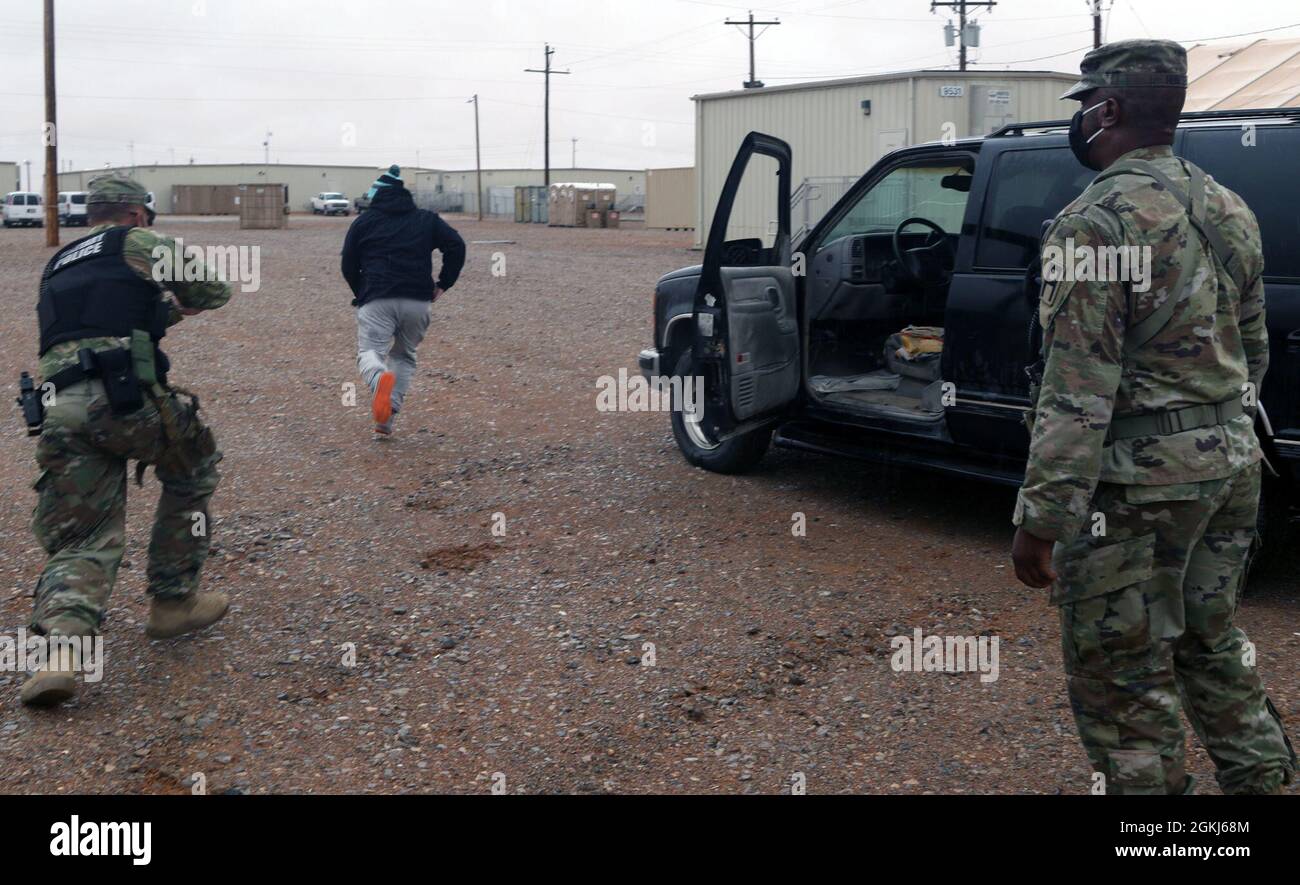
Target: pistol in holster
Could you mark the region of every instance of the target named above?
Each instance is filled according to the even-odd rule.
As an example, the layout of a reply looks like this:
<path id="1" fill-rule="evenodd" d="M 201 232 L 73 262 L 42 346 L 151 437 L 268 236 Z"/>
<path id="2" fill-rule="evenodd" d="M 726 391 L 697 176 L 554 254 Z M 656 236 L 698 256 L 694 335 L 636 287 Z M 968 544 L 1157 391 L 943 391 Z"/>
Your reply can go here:
<path id="1" fill-rule="evenodd" d="M 24 371 L 20 374 L 19 389 L 19 395 L 16 401 L 22 410 L 27 430 L 28 436 L 37 436 L 41 435 L 44 419 L 44 406 L 41 396 L 28 372 Z"/>

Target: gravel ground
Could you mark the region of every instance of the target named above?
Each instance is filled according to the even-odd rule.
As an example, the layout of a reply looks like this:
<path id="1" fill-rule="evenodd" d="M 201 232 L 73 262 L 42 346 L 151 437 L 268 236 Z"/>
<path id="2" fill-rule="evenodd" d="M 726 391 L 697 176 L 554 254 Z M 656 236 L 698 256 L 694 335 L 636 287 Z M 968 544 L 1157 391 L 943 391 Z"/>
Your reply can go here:
<path id="1" fill-rule="evenodd" d="M 22 674 L 0 673 L 0 792 L 187 793 L 190 776 L 201 772 L 208 792 L 487 792 L 497 783 L 508 792 L 786 792 L 801 773 L 810 793 L 1085 793 L 1090 778 L 1065 695 L 1055 617 L 1042 595 L 1019 587 L 1009 566 L 1011 492 L 929 475 L 773 450 L 757 474 L 736 479 L 693 470 L 676 453 L 665 415 L 597 413 L 596 378 L 635 366 L 635 351 L 649 343 L 651 294 L 658 275 L 696 260 L 687 234 L 556 229 L 453 218 L 468 240 L 514 240 L 513 245 L 475 245 L 461 283 L 437 306 L 408 408 L 392 442 L 372 441 L 366 404 L 343 406 L 343 385 L 355 382 L 353 317 L 336 262 L 347 219 L 294 218 L 289 231 L 239 231 L 234 220 L 166 219 L 160 228 L 194 243 L 262 245 L 262 287 L 215 313 L 187 319 L 167 337 L 177 382 L 197 390 L 225 453 L 205 585 L 233 594 L 233 611 L 219 627 L 193 638 L 154 643 L 145 638 L 144 554 L 157 483 L 131 490 L 129 547 L 106 627 L 105 679 L 54 713 L 24 710 L 16 697 Z M 0 510 L 0 633 L 25 625 L 43 556 L 28 530 L 34 451 L 15 409 L 0 434 L 0 485 L 14 505 Z M 1239 619 L 1260 649 L 1260 667 L 1283 717 L 1300 722 L 1300 623 L 1293 556 L 1259 580 Z M 0 231 L 0 327 L 8 344 L 0 358 L 4 388 L 35 360 L 34 298 L 47 251 L 41 230 Z M 917 628 L 928 634 L 999 636 L 1000 679 L 986 685 L 975 674 L 893 673 L 889 638 Z M 1189 756 L 1206 792 L 1215 792 L 1208 758 L 1197 748 Z M 807 537 L 791 535 L 793 512 L 807 514 Z M 505 276 L 492 276 L 492 252 L 505 253 Z"/>

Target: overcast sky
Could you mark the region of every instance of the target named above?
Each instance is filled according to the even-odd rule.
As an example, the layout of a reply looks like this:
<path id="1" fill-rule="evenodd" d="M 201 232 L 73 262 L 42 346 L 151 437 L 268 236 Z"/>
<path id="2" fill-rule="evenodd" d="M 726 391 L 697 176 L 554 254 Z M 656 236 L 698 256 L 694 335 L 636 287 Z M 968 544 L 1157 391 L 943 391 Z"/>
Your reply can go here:
<path id="1" fill-rule="evenodd" d="M 56 0 L 61 163 L 78 169 L 162 162 L 260 162 L 268 130 L 272 163 L 416 164 L 452 170 L 474 165 L 473 93 L 480 94 L 484 167 L 542 166 L 542 77 L 523 70 L 542 66 L 545 41 L 555 46 L 554 66 L 573 73 L 552 78 L 552 165 L 569 166 L 576 137 L 578 165 L 618 168 L 688 165 L 693 162 L 693 95 L 739 88 L 747 76 L 747 40 L 723 20 L 743 17 L 750 7 L 740 3 L 692 0 L 494 0 Z M 757 42 L 758 77 L 769 85 L 917 68 L 955 68 L 956 52 L 944 46 L 942 29 L 950 12 L 931 13 L 929 0 L 778 0 L 752 8 L 761 19 L 780 18 Z M 972 13 L 982 25 L 982 47 L 971 52 L 975 68 L 1074 71 L 1092 36 L 1088 0 L 999 0 L 995 8 Z M 1271 29 L 1262 37 L 1300 37 L 1300 10 L 1292 0 L 1107 0 L 1106 39 L 1160 36 L 1187 42 Z M 0 0 L 3 76 L 0 80 L 0 160 L 29 161 L 40 185 L 43 69 L 40 0 Z"/>

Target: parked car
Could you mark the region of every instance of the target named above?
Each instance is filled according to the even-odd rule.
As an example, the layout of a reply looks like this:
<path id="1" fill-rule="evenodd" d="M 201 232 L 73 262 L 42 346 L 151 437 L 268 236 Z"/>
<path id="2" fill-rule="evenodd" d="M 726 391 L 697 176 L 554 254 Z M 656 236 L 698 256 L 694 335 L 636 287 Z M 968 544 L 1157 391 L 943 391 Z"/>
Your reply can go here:
<path id="1" fill-rule="evenodd" d="M 1010 125 L 986 137 L 900 148 L 877 161 L 813 229 L 793 244 L 790 232 L 791 147 L 780 139 L 754 132 L 744 139 L 719 198 L 701 265 L 671 272 L 658 281 L 654 304 L 654 346 L 639 354 L 642 374 L 704 378 L 703 406 L 692 421 L 676 408 L 671 415 L 673 435 L 687 462 L 709 470 L 731 474 L 755 467 L 772 441 L 779 446 L 915 466 L 1018 487 L 1023 478 L 1029 438 L 1022 419 L 1029 406 L 1026 370 L 1038 347 L 1028 331 L 1039 300 L 1039 243 L 1046 223 L 1089 184 L 1095 173 L 1078 164 L 1068 147 L 1068 121 Z M 1266 547 L 1276 548 L 1297 499 L 1300 470 L 1300 181 L 1293 164 L 1300 151 L 1300 109 L 1185 113 L 1173 148 L 1244 198 L 1259 220 L 1263 237 L 1270 359 L 1256 426 L 1268 461 L 1260 521 Z M 739 189 L 754 159 L 772 168 L 759 169 L 759 183 L 768 186 L 774 235 L 728 237 Z M 937 330 L 939 346 L 917 346 L 915 359 L 900 338 L 911 327 L 911 346 Z"/>
<path id="2" fill-rule="evenodd" d="M 3 207 L 3 227 L 24 226 L 33 226 L 42 227 L 44 223 L 44 212 L 40 195 L 33 192 L 23 192 L 19 191 L 6 194 Z"/>
<path id="3" fill-rule="evenodd" d="M 354 207 L 357 213 L 360 214 L 370 208 L 371 202 L 371 197 L 367 193 L 361 195 L 354 199 Z"/>
<path id="4" fill-rule="evenodd" d="M 87 208 L 87 193 L 83 191 L 76 192 L 62 192 L 58 194 L 58 217 L 61 224 L 67 226 L 84 226 L 88 223 Z"/>
<path id="5" fill-rule="evenodd" d="M 343 194 L 335 192 L 322 192 L 312 199 L 312 209 L 314 214 L 332 215 L 336 214 L 349 215 L 351 210 L 349 201 Z"/>

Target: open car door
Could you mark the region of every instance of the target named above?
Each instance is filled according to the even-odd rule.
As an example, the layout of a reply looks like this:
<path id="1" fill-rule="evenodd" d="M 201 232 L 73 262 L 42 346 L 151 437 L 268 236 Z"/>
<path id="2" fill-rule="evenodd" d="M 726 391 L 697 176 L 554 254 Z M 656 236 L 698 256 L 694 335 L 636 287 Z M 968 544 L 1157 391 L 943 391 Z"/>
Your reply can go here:
<path id="1" fill-rule="evenodd" d="M 792 402 L 798 394 L 801 369 L 795 281 L 791 268 L 790 211 L 792 150 L 785 141 L 753 131 L 743 140 L 719 198 L 705 250 L 703 269 L 694 305 L 694 353 L 696 370 L 704 376 L 705 407 L 696 418 L 711 426 L 703 428 L 713 440 L 722 440 L 764 422 Z M 729 230 L 759 235 L 728 240 Z M 744 184 L 744 201 L 736 204 Z M 769 158 L 752 165 L 754 158 Z"/>

